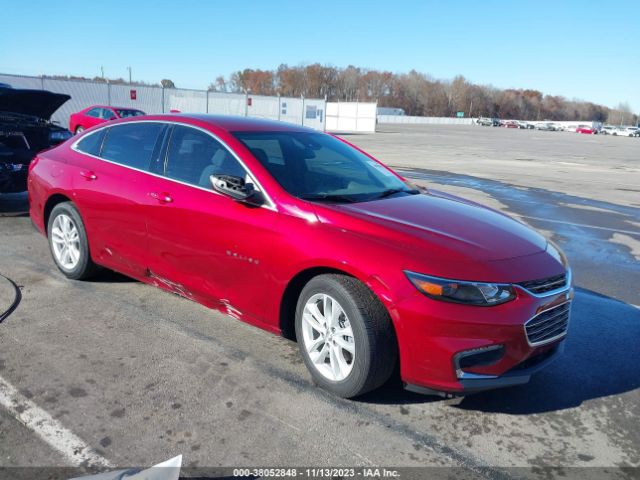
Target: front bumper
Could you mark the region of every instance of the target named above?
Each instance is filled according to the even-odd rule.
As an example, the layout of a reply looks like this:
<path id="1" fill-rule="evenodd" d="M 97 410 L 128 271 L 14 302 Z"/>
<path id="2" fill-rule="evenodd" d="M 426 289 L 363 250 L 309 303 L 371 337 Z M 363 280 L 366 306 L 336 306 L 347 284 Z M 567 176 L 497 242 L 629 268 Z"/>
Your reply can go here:
<path id="1" fill-rule="evenodd" d="M 556 335 L 543 342 L 530 341 L 525 325 L 544 314 L 552 315 L 562 307 L 570 306 L 573 295 L 570 277 L 566 287 L 543 295 L 535 295 L 523 289 L 519 290 L 516 300 L 492 307 L 479 307 L 448 303 L 430 299 L 419 293 L 408 298 L 396 305 L 396 312 L 401 324 L 398 334 L 400 346 L 400 359 L 401 377 L 408 390 L 432 394 L 440 392 L 457 395 L 461 395 L 491 389 L 524 384 L 528 382 L 532 374 L 544 368 L 563 352 L 566 328 L 563 335 Z M 460 366 L 460 359 L 470 352 L 480 352 L 493 348 L 500 348 L 500 355 L 488 362 Z"/>
<path id="2" fill-rule="evenodd" d="M 470 374 L 458 379 L 462 389 L 456 391 L 448 392 L 440 390 L 436 390 L 423 386 L 411 384 L 405 384 L 405 389 L 418 393 L 432 395 L 444 396 L 455 395 L 460 396 L 490 390 L 521 385 L 528 383 L 533 374 L 545 368 L 562 354 L 564 350 L 564 342 L 560 342 L 547 351 L 528 359 L 507 372 L 499 376 L 483 375 L 476 375 Z"/>

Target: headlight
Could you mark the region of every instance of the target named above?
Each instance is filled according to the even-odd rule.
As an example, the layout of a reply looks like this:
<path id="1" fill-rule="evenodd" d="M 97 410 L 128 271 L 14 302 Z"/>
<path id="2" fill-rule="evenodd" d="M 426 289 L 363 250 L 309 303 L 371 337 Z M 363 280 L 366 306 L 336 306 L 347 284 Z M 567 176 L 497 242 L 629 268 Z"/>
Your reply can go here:
<path id="1" fill-rule="evenodd" d="M 54 131 L 49 132 L 49 139 L 50 143 L 60 143 L 67 140 L 67 139 L 71 138 L 72 135 L 70 131 L 66 130 L 58 130 Z"/>
<path id="2" fill-rule="evenodd" d="M 514 288 L 508 284 L 487 283 L 477 282 L 459 281 L 435 277 L 419 274 L 412 272 L 404 271 L 408 278 L 419 291 L 430 298 L 438 300 L 456 303 L 480 306 L 492 306 L 507 302 L 514 299 L 516 295 Z"/>

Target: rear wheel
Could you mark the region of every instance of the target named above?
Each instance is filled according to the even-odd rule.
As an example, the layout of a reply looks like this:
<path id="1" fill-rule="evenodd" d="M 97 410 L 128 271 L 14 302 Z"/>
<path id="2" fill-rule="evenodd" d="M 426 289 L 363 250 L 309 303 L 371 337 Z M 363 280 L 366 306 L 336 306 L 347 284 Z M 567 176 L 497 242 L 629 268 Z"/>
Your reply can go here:
<path id="1" fill-rule="evenodd" d="M 99 267 L 91 260 L 86 233 L 82 220 L 75 206 L 70 202 L 63 202 L 54 207 L 49 218 L 48 227 L 48 237 L 51 253 L 58 268 L 65 276 L 71 279 L 87 279 L 99 272 Z"/>
<path id="2" fill-rule="evenodd" d="M 386 310 L 370 289 L 356 279 L 345 275 L 329 274 L 315 277 L 304 287 L 297 304 L 295 323 L 297 340 L 303 359 L 315 382 L 323 388 L 341 397 L 350 398 L 363 394 L 380 386 L 388 380 L 397 362 L 397 344 L 391 320 Z"/>
<path id="3" fill-rule="evenodd" d="M 79 134 L 83 132 L 84 131 L 84 127 L 82 126 L 77 126 L 75 132 L 75 134 Z"/>

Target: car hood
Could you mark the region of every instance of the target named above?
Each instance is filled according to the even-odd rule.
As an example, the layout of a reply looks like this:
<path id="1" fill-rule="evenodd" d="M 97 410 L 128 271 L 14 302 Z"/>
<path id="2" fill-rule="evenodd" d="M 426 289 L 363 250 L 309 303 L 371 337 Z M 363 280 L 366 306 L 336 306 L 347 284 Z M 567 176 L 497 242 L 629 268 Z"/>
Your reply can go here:
<path id="1" fill-rule="evenodd" d="M 317 212 L 320 220 L 355 232 L 359 231 L 366 236 L 385 239 L 398 247 L 415 251 L 417 257 L 440 257 L 445 256 L 453 261 L 495 261 L 541 253 L 547 248 L 547 242 L 544 237 L 527 226 L 501 213 L 471 202 L 445 194 L 430 193 L 412 195 L 354 204 L 323 205 Z"/>
<path id="2" fill-rule="evenodd" d="M 6 88 L 0 88 L 0 111 L 36 116 L 45 120 L 49 120 L 52 114 L 61 106 L 71 98 L 69 95 L 53 93 L 48 91 Z"/>

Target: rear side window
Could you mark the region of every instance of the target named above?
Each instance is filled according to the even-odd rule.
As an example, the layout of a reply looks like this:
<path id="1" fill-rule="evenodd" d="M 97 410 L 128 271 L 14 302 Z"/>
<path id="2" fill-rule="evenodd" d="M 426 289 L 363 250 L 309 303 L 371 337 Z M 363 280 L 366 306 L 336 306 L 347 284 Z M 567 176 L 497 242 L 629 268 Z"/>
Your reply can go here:
<path id="1" fill-rule="evenodd" d="M 102 108 L 94 108 L 86 112 L 86 115 L 89 116 L 99 118 L 101 117 Z"/>
<path id="2" fill-rule="evenodd" d="M 98 131 L 87 135 L 78 142 L 76 146 L 76 149 L 84 153 L 96 156 L 100 155 L 100 150 L 104 138 L 106 133 L 106 129 L 102 129 Z"/>
<path id="3" fill-rule="evenodd" d="M 142 122 L 114 126 L 108 129 L 108 132 L 102 146 L 101 157 L 108 160 L 127 166 L 143 170 L 148 170 L 159 136 L 165 126 L 160 123 Z"/>
<path id="4" fill-rule="evenodd" d="M 165 175 L 170 178 L 205 188 L 212 188 L 210 175 L 231 175 L 246 178 L 246 171 L 234 156 L 219 142 L 210 135 L 200 130 L 180 125 L 176 125 L 171 136 L 168 151 Z"/>

